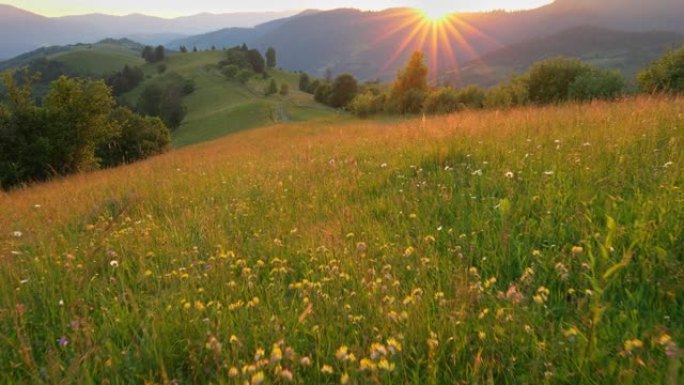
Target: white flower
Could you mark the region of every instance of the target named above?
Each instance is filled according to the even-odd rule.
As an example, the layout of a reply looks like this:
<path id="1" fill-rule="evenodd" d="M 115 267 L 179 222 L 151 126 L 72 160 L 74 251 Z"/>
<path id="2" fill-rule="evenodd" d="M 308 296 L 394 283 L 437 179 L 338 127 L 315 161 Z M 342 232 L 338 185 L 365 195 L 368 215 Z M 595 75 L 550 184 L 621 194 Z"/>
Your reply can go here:
<path id="1" fill-rule="evenodd" d="M 23 233 L 20 231 L 14 231 L 12 234 L 14 237 L 19 238 L 23 236 Z"/>
<path id="2" fill-rule="evenodd" d="M 116 260 L 111 260 L 110 262 L 110 266 L 114 267 L 118 267 L 119 266 L 119 262 Z"/>
<path id="3" fill-rule="evenodd" d="M 382 168 L 387 168 L 388 166 L 388 164 L 387 163 L 383 163 L 379 166 Z"/>
<path id="4" fill-rule="evenodd" d="M 506 171 L 505 176 L 510 179 L 514 178 L 514 173 L 510 171 L 508 172 L 507 173 Z"/>
<path id="5" fill-rule="evenodd" d="M 479 169 L 475 171 L 471 174 L 474 176 L 482 176 L 483 174 L 483 173 L 481 169 Z"/>
<path id="6" fill-rule="evenodd" d="M 64 302 L 61 298 L 58 303 L 60 307 L 61 306 L 64 306 Z"/>
<path id="7" fill-rule="evenodd" d="M 672 166 L 673 164 L 673 162 L 671 161 L 669 161 L 663 165 L 663 168 L 667 169 L 668 168 Z"/>
<path id="8" fill-rule="evenodd" d="M 545 170 L 544 175 L 549 176 L 554 175 L 554 171 L 546 171 Z"/>

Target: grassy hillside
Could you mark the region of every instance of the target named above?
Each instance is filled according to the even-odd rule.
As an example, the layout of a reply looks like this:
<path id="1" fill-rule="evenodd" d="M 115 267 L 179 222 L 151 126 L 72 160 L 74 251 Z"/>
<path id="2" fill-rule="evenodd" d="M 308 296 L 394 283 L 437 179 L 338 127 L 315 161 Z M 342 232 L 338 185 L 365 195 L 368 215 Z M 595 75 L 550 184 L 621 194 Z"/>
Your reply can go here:
<path id="1" fill-rule="evenodd" d="M 290 91 L 287 96 L 273 95 L 268 97 L 264 96 L 264 91 L 271 80 L 255 77 L 245 85 L 226 79 L 215 65 L 226 56 L 222 50 L 172 55 L 162 62 L 168 67 L 163 75 L 157 74 L 157 64 L 148 64 L 142 67 L 148 77 L 143 83 L 124 97 L 131 103 L 135 103 L 143 89 L 152 83 L 162 81 L 173 73 L 195 82 L 196 91 L 184 99 L 188 113 L 182 125 L 173 134 L 174 146 L 182 146 L 217 138 L 235 132 L 279 122 L 298 121 L 317 119 L 334 118 L 337 114 L 334 110 L 314 102 L 313 96 L 298 91 L 298 74 L 276 70 L 269 71 L 270 76 L 280 85 L 287 82 Z"/>
<path id="2" fill-rule="evenodd" d="M 391 124 L 363 123 L 336 124 L 322 123 L 275 125 L 180 150 L 131 166 L 72 177 L 0 196 L 0 382 L 129 383 L 297 383 L 532 384 L 679 384 L 683 380 L 681 347 L 684 343 L 684 99 L 639 99 L 615 103 L 464 113 L 447 117 Z M 201 87 L 211 84 L 211 71 L 190 70 Z M 188 55 L 172 62 L 179 72 Z"/>
<path id="3" fill-rule="evenodd" d="M 65 51 L 49 56 L 48 59 L 58 61 L 63 63 L 75 73 L 100 75 L 109 74 L 116 71 L 120 71 L 125 65 L 134 66 L 142 65 L 144 61 L 141 57 L 140 51 L 131 49 L 132 48 L 113 42 L 104 42 L 91 45 L 83 45 L 75 46 Z"/>

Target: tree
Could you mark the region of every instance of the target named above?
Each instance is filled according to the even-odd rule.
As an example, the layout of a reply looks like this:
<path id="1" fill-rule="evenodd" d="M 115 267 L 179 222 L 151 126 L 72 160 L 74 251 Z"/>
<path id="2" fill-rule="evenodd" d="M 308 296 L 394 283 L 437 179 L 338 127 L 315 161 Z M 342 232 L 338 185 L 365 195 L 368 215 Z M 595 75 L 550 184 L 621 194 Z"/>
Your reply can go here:
<path id="1" fill-rule="evenodd" d="M 268 68 L 275 68 L 277 62 L 276 59 L 276 51 L 273 47 L 269 47 L 266 52 L 266 64 Z"/>
<path id="2" fill-rule="evenodd" d="M 638 75 L 637 78 L 641 92 L 654 93 L 660 92 L 675 93 L 680 93 L 684 92 L 684 45 L 681 48 L 668 52 L 658 60 L 652 64 Z"/>
<path id="3" fill-rule="evenodd" d="M 165 48 L 161 45 L 160 45 L 155 48 L 155 54 L 156 62 L 164 60 L 165 56 Z"/>
<path id="4" fill-rule="evenodd" d="M 150 46 L 145 46 L 142 52 L 142 58 L 146 60 L 146 62 L 154 62 L 156 58 L 155 51 L 154 53 L 154 48 Z"/>
<path id="5" fill-rule="evenodd" d="M 332 86 L 328 100 L 328 104 L 332 107 L 337 108 L 345 108 L 349 102 L 354 99 L 354 98 L 358 92 L 358 82 L 351 74 L 342 74 L 336 78 Z"/>
<path id="6" fill-rule="evenodd" d="M 182 45 L 181 45 L 179 49 L 180 52 L 183 53 L 187 53 L 188 51 L 186 46 Z"/>
<path id="7" fill-rule="evenodd" d="M 304 92 L 308 92 L 311 82 L 308 74 L 304 73 L 301 73 L 299 79 L 299 90 Z"/>
<path id="8" fill-rule="evenodd" d="M 282 83 L 280 89 L 280 95 L 285 96 L 289 94 L 289 85 L 286 83 Z"/>
<path id="9" fill-rule="evenodd" d="M 393 85 L 390 96 L 392 103 L 400 113 L 416 113 L 420 112 L 423 106 L 424 99 L 429 87 L 427 81 L 428 69 L 424 62 L 424 55 L 420 52 L 414 52 L 406 66 L 398 75 Z"/>
<path id="10" fill-rule="evenodd" d="M 332 91 L 332 88 L 330 84 L 322 84 L 316 88 L 314 96 L 315 101 L 320 102 L 318 103 L 328 104 L 329 102 L 329 98 Z"/>
<path id="11" fill-rule="evenodd" d="M 265 95 L 268 96 L 272 95 L 278 92 L 278 87 L 276 82 L 275 79 L 271 79 L 271 81 L 269 85 L 266 89 L 265 91 Z"/>
<path id="12" fill-rule="evenodd" d="M 235 79 L 240 69 L 237 65 L 231 64 L 226 66 L 221 70 L 223 74 L 226 78 L 231 79 Z"/>
<path id="13" fill-rule="evenodd" d="M 198 50 L 196 46 L 193 46 L 193 51 L 194 53 L 198 52 Z"/>
<path id="14" fill-rule="evenodd" d="M 246 84 L 253 75 L 253 73 L 251 70 L 243 69 L 237 73 L 236 77 L 239 82 L 243 84 Z"/>
<path id="15" fill-rule="evenodd" d="M 577 78 L 592 71 L 592 67 L 587 64 L 575 59 L 559 57 L 542 61 L 533 65 L 528 74 L 529 80 L 529 95 L 530 99 L 533 103 L 542 104 L 556 103 L 568 100 L 570 87 Z"/>
<path id="16" fill-rule="evenodd" d="M 424 104 L 424 111 L 429 114 L 448 114 L 459 110 L 460 104 L 458 91 L 457 91 L 451 87 L 443 87 L 429 93 Z"/>
<path id="17" fill-rule="evenodd" d="M 382 112 L 386 101 L 386 94 L 377 94 L 371 90 L 367 90 L 366 92 L 358 94 L 349 104 L 348 109 L 359 117 L 364 118 Z"/>
<path id="18" fill-rule="evenodd" d="M 247 60 L 250 64 L 252 68 L 255 73 L 261 74 L 265 73 L 265 61 L 263 57 L 259 51 L 255 49 L 250 49 L 252 50 L 247 51 Z"/>

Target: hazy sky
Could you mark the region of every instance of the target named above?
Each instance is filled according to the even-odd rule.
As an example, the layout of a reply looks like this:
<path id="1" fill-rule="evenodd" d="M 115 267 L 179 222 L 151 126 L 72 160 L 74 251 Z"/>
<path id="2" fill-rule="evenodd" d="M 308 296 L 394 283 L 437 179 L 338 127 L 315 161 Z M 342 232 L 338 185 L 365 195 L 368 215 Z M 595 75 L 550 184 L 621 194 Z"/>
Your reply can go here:
<path id="1" fill-rule="evenodd" d="M 330 9 L 344 7 L 349 7 L 374 10 L 395 7 L 404 6 L 454 11 L 467 11 L 501 9 L 514 9 L 531 8 L 552 2 L 552 0 L 454 0 L 450 1 L 436 0 L 337 0 L 323 2 L 314 0 L 255 0 L 243 1 L 231 0 L 227 1 L 205 0 L 4 0 L 0 1 L 40 14 L 48 16 L 56 16 L 93 13 L 103 13 L 121 15 L 133 13 L 140 13 L 165 17 L 188 15 L 204 12 L 222 13 L 227 12 L 262 11 L 274 11 L 308 9 Z"/>

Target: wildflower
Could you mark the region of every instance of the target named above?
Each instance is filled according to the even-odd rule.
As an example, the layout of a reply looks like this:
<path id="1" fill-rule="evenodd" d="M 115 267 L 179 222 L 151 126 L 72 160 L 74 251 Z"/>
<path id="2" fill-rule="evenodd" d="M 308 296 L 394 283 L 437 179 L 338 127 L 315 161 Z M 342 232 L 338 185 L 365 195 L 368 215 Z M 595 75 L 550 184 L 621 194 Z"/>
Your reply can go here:
<path id="1" fill-rule="evenodd" d="M 234 335 L 231 335 L 229 339 L 229 342 L 232 344 L 238 343 L 239 341 L 238 337 Z"/>
<path id="2" fill-rule="evenodd" d="M 152 271 L 148 269 L 148 270 L 145 271 L 144 274 L 145 277 L 149 277 L 152 276 L 153 272 Z"/>
<path id="3" fill-rule="evenodd" d="M 387 346 L 389 350 L 392 354 L 395 354 L 402 351 L 402 345 L 394 338 L 389 338 L 387 341 Z"/>
<path id="4" fill-rule="evenodd" d="M 371 360 L 367 358 L 362 358 L 359 364 L 359 367 L 361 371 L 374 371 L 376 368 L 376 364 L 371 361 Z"/>
<path id="5" fill-rule="evenodd" d="M 321 367 L 321 371 L 322 373 L 331 374 L 333 373 L 333 368 L 329 365 L 325 364 Z"/>
<path id="6" fill-rule="evenodd" d="M 514 173 L 510 171 L 508 172 L 506 172 L 505 175 L 507 178 L 512 179 L 514 178 Z"/>
<path id="7" fill-rule="evenodd" d="M 388 164 L 387 163 L 383 163 L 379 166 L 382 168 L 387 168 L 388 166 Z"/>
<path id="8" fill-rule="evenodd" d="M 339 348 L 338 349 L 335 354 L 336 358 L 341 361 L 345 361 L 347 359 L 348 355 L 348 347 L 343 345 Z"/>
<path id="9" fill-rule="evenodd" d="M 550 176 L 554 175 L 554 171 L 546 171 L 545 170 L 544 175 L 549 176 Z"/>
<path id="10" fill-rule="evenodd" d="M 62 336 L 58 341 L 58 345 L 61 347 L 66 347 L 69 343 L 69 341 L 67 337 L 66 336 Z"/>
<path id="11" fill-rule="evenodd" d="M 272 350 L 270 360 L 273 365 L 281 360 L 282 360 L 282 351 L 278 345 L 274 343 Z"/>
<path id="12" fill-rule="evenodd" d="M 416 250 L 412 247 L 410 246 L 406 248 L 404 252 L 404 256 L 407 257 L 411 256 L 415 251 Z"/>
<path id="13" fill-rule="evenodd" d="M 673 162 L 671 161 L 666 162 L 663 166 L 663 168 L 667 169 L 668 168 L 672 166 L 673 164 Z"/>
<path id="14" fill-rule="evenodd" d="M 571 340 L 572 340 L 579 334 L 579 330 L 575 327 L 573 326 L 563 331 L 563 335 L 567 338 Z"/>
<path id="15" fill-rule="evenodd" d="M 533 298 L 534 301 L 539 304 L 542 304 L 546 302 L 548 298 L 550 291 L 546 288 L 542 286 L 537 289 L 537 293 Z"/>
<path id="16" fill-rule="evenodd" d="M 347 373 L 343 373 L 340 378 L 340 383 L 341 385 L 345 385 L 349 383 L 350 378 L 348 374 Z"/>
<path id="17" fill-rule="evenodd" d="M 581 254 L 584 250 L 582 246 L 573 246 L 571 252 L 575 255 Z"/>
<path id="18" fill-rule="evenodd" d="M 657 342 L 661 345 L 664 346 L 668 344 L 671 340 L 671 336 L 667 334 L 663 334 L 662 336 L 658 338 Z"/>
<path id="19" fill-rule="evenodd" d="M 303 366 L 308 367 L 311 365 L 311 359 L 308 357 L 302 357 L 300 360 L 300 364 Z"/>
<path id="20" fill-rule="evenodd" d="M 265 353 L 264 349 L 260 348 L 258 348 L 255 353 L 254 358 L 255 361 L 259 361 L 265 354 Z"/>
<path id="21" fill-rule="evenodd" d="M 233 378 L 239 375 L 239 370 L 235 367 L 231 367 L 228 372 L 228 376 L 231 378 Z"/>
<path id="22" fill-rule="evenodd" d="M 19 238 L 23 236 L 23 233 L 20 231 L 14 231 L 12 234 L 14 237 Z"/>
<path id="23" fill-rule="evenodd" d="M 482 176 L 483 174 L 482 170 L 480 169 L 477 170 L 473 172 L 472 173 L 473 176 Z"/>
<path id="24" fill-rule="evenodd" d="M 487 336 L 486 332 L 483 331 L 479 331 L 478 334 L 478 338 L 481 340 L 485 340 Z"/>
<path id="25" fill-rule="evenodd" d="M 293 374 L 290 370 L 286 369 L 283 369 L 280 373 L 280 377 L 288 381 L 288 382 L 292 382 L 293 380 Z"/>
<path id="26" fill-rule="evenodd" d="M 110 262 L 110 266 L 113 267 L 117 267 L 119 266 L 119 262 L 116 260 L 111 260 Z"/>
<path id="27" fill-rule="evenodd" d="M 394 363 L 390 363 L 387 359 L 384 358 L 380 360 L 377 366 L 378 366 L 378 368 L 389 372 L 393 371 L 395 369 L 395 365 Z"/>
<path id="28" fill-rule="evenodd" d="M 259 371 L 252 376 L 251 381 L 251 385 L 258 385 L 262 383 L 264 381 L 265 377 L 263 371 Z"/>
<path id="29" fill-rule="evenodd" d="M 387 355 L 387 350 L 385 346 L 379 343 L 373 343 L 370 349 L 371 355 L 370 355 L 373 360 L 377 360 L 379 358 Z"/>

